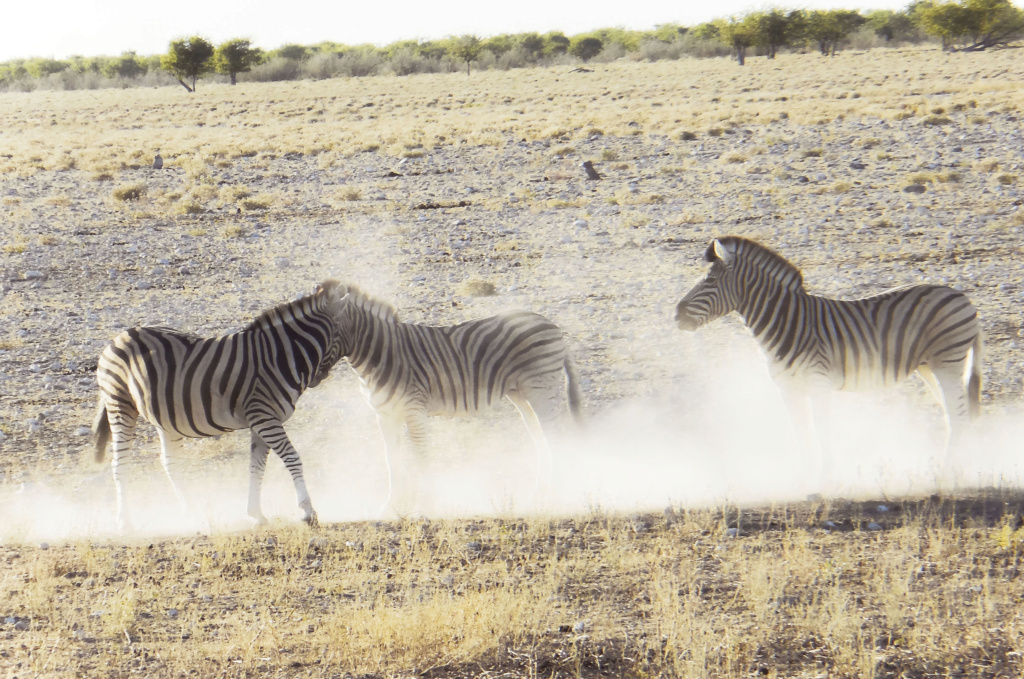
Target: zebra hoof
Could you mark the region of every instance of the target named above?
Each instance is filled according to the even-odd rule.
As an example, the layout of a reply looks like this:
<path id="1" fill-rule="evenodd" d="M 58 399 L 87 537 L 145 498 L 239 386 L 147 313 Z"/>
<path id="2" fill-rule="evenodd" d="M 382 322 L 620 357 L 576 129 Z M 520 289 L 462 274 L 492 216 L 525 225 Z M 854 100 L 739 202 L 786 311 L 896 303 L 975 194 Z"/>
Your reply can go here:
<path id="1" fill-rule="evenodd" d="M 319 528 L 319 522 L 317 514 L 315 512 L 311 512 L 308 516 L 304 517 L 303 521 L 311 528 Z"/>
<path id="2" fill-rule="evenodd" d="M 260 527 L 265 526 L 268 522 L 265 516 L 261 514 L 256 515 L 250 515 L 249 517 L 255 527 Z"/>

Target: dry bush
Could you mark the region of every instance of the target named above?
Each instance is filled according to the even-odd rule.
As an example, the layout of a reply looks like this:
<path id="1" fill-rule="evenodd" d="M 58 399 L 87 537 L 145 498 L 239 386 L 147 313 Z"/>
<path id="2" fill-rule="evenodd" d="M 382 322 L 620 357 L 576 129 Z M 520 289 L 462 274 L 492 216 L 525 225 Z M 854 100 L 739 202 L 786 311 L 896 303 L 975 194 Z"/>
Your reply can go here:
<path id="1" fill-rule="evenodd" d="M 112 193 L 113 198 L 118 201 L 125 202 L 130 202 L 137 201 L 146 196 L 147 188 L 145 184 L 137 181 L 136 183 L 126 184 L 115 187 Z"/>
<path id="2" fill-rule="evenodd" d="M 479 279 L 469 279 L 460 286 L 460 292 L 465 295 L 473 297 L 486 297 L 493 296 L 497 294 L 496 286 L 491 282 Z"/>
<path id="3" fill-rule="evenodd" d="M 267 210 L 274 204 L 275 200 L 274 196 L 266 194 L 259 194 L 257 195 L 243 198 L 238 201 L 238 205 L 242 210 L 249 211 Z"/>

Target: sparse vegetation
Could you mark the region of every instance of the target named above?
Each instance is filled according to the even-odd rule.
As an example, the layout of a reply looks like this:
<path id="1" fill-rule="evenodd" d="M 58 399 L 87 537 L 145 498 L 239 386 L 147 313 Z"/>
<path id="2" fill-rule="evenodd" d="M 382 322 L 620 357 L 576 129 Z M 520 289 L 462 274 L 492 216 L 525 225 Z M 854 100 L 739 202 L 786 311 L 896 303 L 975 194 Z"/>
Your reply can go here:
<path id="1" fill-rule="evenodd" d="M 147 186 L 143 183 L 132 183 L 130 184 L 120 185 L 113 190 L 112 195 L 115 200 L 123 202 L 132 202 L 137 201 L 145 196 L 147 192 Z"/>

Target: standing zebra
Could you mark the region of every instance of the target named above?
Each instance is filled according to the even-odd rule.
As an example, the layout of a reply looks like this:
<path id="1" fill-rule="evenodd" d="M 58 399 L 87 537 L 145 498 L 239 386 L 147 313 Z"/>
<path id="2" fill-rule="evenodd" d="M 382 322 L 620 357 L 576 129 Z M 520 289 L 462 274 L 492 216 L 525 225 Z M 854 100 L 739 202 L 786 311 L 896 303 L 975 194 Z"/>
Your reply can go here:
<path id="1" fill-rule="evenodd" d="M 830 390 L 855 390 L 895 384 L 916 371 L 923 378 L 945 409 L 948 437 L 945 471 L 950 473 L 954 451 L 965 422 L 978 414 L 981 388 L 982 335 L 975 308 L 964 294 L 944 286 L 918 285 L 898 288 L 870 297 L 847 301 L 815 296 L 805 292 L 801 273 L 793 264 L 758 243 L 738 237 L 726 237 L 712 241 L 703 258 L 712 264 L 710 271 L 677 305 L 675 320 L 681 329 L 691 331 L 736 309 L 769 358 L 771 374 L 781 388 L 798 432 L 803 438 L 805 455 L 813 445 L 814 419 L 821 428 L 827 425 L 822 397 Z M 821 453 L 821 481 L 826 487 L 831 480 L 831 459 L 822 430 Z"/>
<path id="2" fill-rule="evenodd" d="M 123 530 L 128 521 L 119 466 L 133 439 L 140 415 L 157 427 L 162 445 L 161 463 L 179 501 L 184 506 L 183 498 L 171 474 L 184 437 L 211 437 L 247 427 L 251 433 L 250 487 L 247 512 L 258 524 L 266 521 L 260 509 L 260 491 L 269 449 L 277 453 L 292 476 L 303 520 L 314 526 L 317 520 L 303 478 L 301 461 L 283 429 L 304 389 L 318 386 L 341 356 L 337 318 L 338 304 L 344 288 L 330 279 L 317 287 L 313 293 L 263 312 L 239 332 L 208 339 L 162 327 L 142 327 L 123 331 L 108 344 L 99 357 L 97 375 L 101 399 L 95 423 L 97 461 L 103 460 L 107 443 L 113 441 L 112 467 L 117 495 L 118 526 Z"/>
<path id="3" fill-rule="evenodd" d="M 349 285 L 340 316 L 343 354 L 360 378 L 364 396 L 376 413 L 385 444 L 389 479 L 388 504 L 396 513 L 395 496 L 406 495 L 415 509 L 420 462 L 425 453 L 428 415 L 472 415 L 508 398 L 520 412 L 539 454 L 538 486 L 545 487 L 551 474 L 551 456 L 544 430 L 557 416 L 563 378 L 570 410 L 577 421 L 580 417 L 580 395 L 577 373 L 568 353 L 560 329 L 545 317 L 529 312 L 513 312 L 441 328 L 400 322 L 395 308 Z M 395 466 L 400 451 L 400 435 L 403 422 L 408 429 L 413 448 L 412 457 Z M 413 480 L 411 484 L 395 482 L 394 466 L 401 476 Z"/>

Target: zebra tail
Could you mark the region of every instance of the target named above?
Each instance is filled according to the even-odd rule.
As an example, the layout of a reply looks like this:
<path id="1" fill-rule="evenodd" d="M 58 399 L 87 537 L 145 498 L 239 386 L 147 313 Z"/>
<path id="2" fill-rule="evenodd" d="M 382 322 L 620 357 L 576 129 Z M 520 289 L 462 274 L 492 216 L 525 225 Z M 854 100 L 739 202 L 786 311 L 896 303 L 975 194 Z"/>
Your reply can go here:
<path id="1" fill-rule="evenodd" d="M 968 382 L 968 396 L 969 414 L 972 419 L 978 417 L 980 410 L 981 385 L 982 369 L 983 337 L 979 329 L 974 341 L 972 349 L 971 371 Z"/>
<path id="2" fill-rule="evenodd" d="M 95 461 L 99 463 L 105 459 L 106 449 L 111 437 L 111 432 L 107 410 L 105 404 L 101 403 L 92 428 L 96 436 L 95 449 Z"/>
<path id="3" fill-rule="evenodd" d="M 564 368 L 566 376 L 566 382 L 568 402 L 569 407 L 575 421 L 579 424 L 583 424 L 583 419 L 581 407 L 582 396 L 579 384 L 579 375 L 573 362 L 568 356 L 564 360 Z"/>

